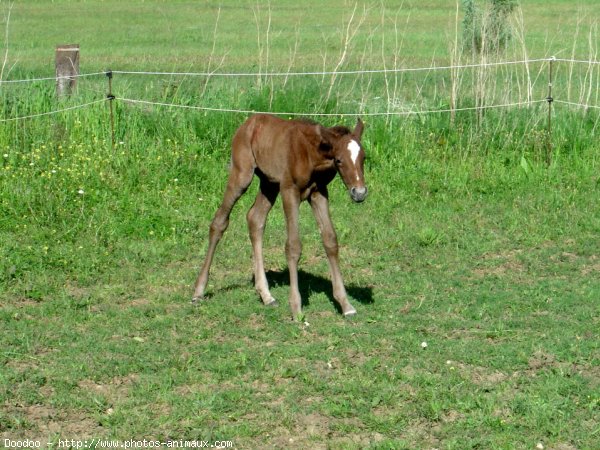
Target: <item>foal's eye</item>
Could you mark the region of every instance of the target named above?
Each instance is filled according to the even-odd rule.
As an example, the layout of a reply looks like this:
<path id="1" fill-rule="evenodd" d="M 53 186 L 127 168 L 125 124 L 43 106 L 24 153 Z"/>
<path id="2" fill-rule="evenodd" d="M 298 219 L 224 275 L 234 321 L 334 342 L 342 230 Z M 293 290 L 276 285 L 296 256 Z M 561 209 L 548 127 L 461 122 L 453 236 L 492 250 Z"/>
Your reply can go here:
<path id="1" fill-rule="evenodd" d="M 342 163 L 341 159 L 337 158 L 335 160 L 335 164 L 338 166 L 340 166 Z"/>

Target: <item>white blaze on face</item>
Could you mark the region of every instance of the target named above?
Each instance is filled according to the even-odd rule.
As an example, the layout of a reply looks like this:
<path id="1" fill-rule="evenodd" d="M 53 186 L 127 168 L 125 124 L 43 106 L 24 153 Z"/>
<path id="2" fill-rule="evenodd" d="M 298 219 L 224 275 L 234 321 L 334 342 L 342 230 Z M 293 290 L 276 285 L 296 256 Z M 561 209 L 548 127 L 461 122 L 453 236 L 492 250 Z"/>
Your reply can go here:
<path id="1" fill-rule="evenodd" d="M 347 147 L 350 153 L 353 164 L 357 165 L 356 164 L 356 161 L 360 151 L 360 145 L 354 140 L 350 140 Z"/>
<path id="2" fill-rule="evenodd" d="M 351 157 L 352 161 L 356 168 L 356 163 L 360 150 L 360 145 L 354 140 L 350 140 L 347 147 Z M 359 176 L 357 171 L 356 176 L 357 181 L 359 180 Z"/>

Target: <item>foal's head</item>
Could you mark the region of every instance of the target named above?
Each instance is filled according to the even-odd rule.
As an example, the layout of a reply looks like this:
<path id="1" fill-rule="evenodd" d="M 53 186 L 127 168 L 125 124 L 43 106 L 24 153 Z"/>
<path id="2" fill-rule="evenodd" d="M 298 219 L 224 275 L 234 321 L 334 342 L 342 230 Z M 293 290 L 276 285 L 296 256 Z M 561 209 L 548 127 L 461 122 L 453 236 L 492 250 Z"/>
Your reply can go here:
<path id="1" fill-rule="evenodd" d="M 361 138 L 364 126 L 362 121 L 358 119 L 355 129 L 352 131 L 345 127 L 338 126 L 331 128 L 327 128 L 322 130 L 323 145 L 326 146 L 328 155 L 334 162 L 336 168 L 348 190 L 353 201 L 358 202 L 363 202 L 367 195 L 367 189 L 364 179 L 364 167 L 365 153 L 361 143 Z"/>

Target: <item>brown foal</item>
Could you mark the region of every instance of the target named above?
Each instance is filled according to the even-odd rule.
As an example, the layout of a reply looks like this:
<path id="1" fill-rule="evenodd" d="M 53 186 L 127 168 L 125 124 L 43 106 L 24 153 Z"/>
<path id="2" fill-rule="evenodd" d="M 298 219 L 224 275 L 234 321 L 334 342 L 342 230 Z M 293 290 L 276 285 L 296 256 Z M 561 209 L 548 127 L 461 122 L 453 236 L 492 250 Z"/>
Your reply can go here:
<path id="1" fill-rule="evenodd" d="M 230 213 L 236 202 L 247 189 L 256 173 L 260 181 L 260 188 L 254 204 L 246 215 L 253 252 L 255 287 L 265 305 L 276 306 L 277 302 L 270 293 L 263 262 L 263 234 L 267 216 L 280 192 L 287 224 L 286 253 L 290 279 L 289 302 L 293 318 L 297 320 L 301 315 L 301 299 L 298 284 L 298 263 L 301 253 L 298 225 L 299 204 L 306 199 L 310 204 L 320 230 L 330 267 L 334 297 L 339 304 L 345 317 L 356 315 L 356 309 L 349 303 L 339 267 L 337 239 L 329 211 L 327 186 L 338 172 L 346 186 L 353 201 L 362 202 L 367 194 L 363 169 L 365 154 L 361 144 L 363 122 L 359 119 L 353 131 L 341 126 L 327 128 L 313 122 L 301 120 L 284 120 L 268 114 L 258 114 L 249 118 L 237 131 L 233 139 L 230 174 L 223 200 L 210 226 L 208 251 L 195 285 L 194 302 L 202 298 L 207 284 L 211 264 L 217 244 L 228 226 Z"/>

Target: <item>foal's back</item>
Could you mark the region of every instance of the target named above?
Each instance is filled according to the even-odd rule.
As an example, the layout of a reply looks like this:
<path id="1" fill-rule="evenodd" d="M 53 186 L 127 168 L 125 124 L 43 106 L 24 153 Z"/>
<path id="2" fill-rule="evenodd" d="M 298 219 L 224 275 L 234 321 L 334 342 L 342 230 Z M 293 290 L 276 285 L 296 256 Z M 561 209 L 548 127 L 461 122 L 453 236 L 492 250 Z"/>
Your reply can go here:
<path id="1" fill-rule="evenodd" d="M 273 182 L 280 183 L 297 171 L 311 172 L 311 152 L 319 145 L 318 124 L 302 120 L 285 120 L 278 117 L 266 114 L 257 114 L 248 119 L 238 130 L 233 138 L 232 149 L 232 163 L 257 168 Z"/>

